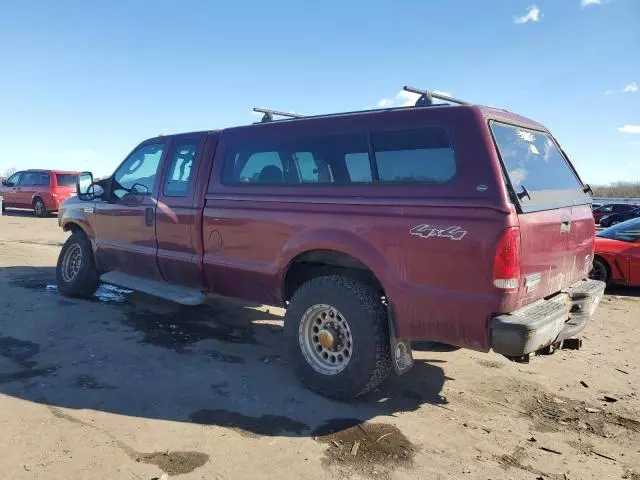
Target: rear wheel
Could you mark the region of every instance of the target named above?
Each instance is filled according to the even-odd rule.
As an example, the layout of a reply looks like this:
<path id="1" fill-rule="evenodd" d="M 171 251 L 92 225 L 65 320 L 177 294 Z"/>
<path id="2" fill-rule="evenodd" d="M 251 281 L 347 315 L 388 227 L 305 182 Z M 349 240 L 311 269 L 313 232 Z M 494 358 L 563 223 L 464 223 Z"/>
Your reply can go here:
<path id="1" fill-rule="evenodd" d="M 381 303 L 380 294 L 375 289 L 356 280 L 337 275 L 314 278 L 303 285 L 296 291 L 289 305 L 285 318 L 285 329 L 294 366 L 303 383 L 311 389 L 323 395 L 341 400 L 349 400 L 365 393 L 379 385 L 388 375 L 392 367 L 389 343 L 388 321 L 385 306 Z"/>
<path id="2" fill-rule="evenodd" d="M 37 217 L 44 217 L 46 216 L 48 212 L 47 211 L 46 206 L 42 199 L 38 198 L 36 198 L 33 202 L 33 208 L 34 212 Z"/>
<path id="3" fill-rule="evenodd" d="M 589 275 L 589 278 L 605 282 L 608 285 L 610 281 L 610 277 L 609 268 L 605 261 L 600 258 L 596 257 L 593 261 L 593 267 Z"/>
<path id="4" fill-rule="evenodd" d="M 66 296 L 89 298 L 94 294 L 99 285 L 99 275 L 96 267 L 91 244 L 87 236 L 83 233 L 79 232 L 75 232 L 66 241 L 61 250 L 58 261 L 56 271 L 56 278 L 59 291 Z"/>

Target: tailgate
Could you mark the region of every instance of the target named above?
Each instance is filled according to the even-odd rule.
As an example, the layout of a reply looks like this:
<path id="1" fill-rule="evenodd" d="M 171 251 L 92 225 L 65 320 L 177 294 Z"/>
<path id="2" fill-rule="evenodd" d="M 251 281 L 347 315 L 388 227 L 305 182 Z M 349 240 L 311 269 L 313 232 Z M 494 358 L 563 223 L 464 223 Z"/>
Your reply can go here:
<path id="1" fill-rule="evenodd" d="M 518 304 L 524 305 L 567 288 L 581 279 L 586 278 L 591 267 L 595 228 L 589 205 L 578 206 L 526 213 L 519 216 L 521 239 L 521 289 Z"/>
<path id="2" fill-rule="evenodd" d="M 591 266 L 595 229 L 589 198 L 584 191 L 584 186 L 570 163 L 551 135 L 547 131 L 529 129 L 492 120 L 489 124 L 502 164 L 504 174 L 514 202 L 517 206 L 520 230 L 521 272 L 516 304 L 522 306 L 562 290 L 588 275 Z"/>

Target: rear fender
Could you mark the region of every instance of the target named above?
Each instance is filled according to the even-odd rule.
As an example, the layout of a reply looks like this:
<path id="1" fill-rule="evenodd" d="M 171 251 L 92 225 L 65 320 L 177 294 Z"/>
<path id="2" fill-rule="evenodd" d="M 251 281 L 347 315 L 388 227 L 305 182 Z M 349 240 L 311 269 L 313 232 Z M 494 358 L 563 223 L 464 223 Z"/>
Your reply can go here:
<path id="1" fill-rule="evenodd" d="M 335 229 L 315 229 L 307 230 L 292 238 L 285 245 L 277 261 L 281 287 L 284 283 L 285 277 L 291 263 L 298 255 L 314 250 L 329 250 L 347 254 L 358 260 L 372 272 L 386 291 L 390 280 L 391 271 L 385 257 L 370 243 L 363 238 L 347 231 Z"/>
<path id="2" fill-rule="evenodd" d="M 394 282 L 391 269 L 385 257 L 380 251 L 364 238 L 344 230 L 324 228 L 320 229 L 307 230 L 292 238 L 286 243 L 278 259 L 277 264 L 279 275 L 280 297 L 284 297 L 284 284 L 288 270 L 293 260 L 301 254 L 315 250 L 327 250 L 334 251 L 349 255 L 360 262 L 371 271 L 381 285 L 391 305 L 393 301 Z M 389 319 L 393 322 L 393 316 Z"/>

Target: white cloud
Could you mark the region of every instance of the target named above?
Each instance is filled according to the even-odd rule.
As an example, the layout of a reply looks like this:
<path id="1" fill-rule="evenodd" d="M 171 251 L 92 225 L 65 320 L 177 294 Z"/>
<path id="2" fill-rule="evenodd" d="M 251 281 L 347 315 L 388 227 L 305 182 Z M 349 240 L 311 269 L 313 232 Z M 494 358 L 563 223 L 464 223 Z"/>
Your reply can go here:
<path id="1" fill-rule="evenodd" d="M 640 91 L 640 87 L 637 82 L 634 81 L 626 85 L 620 90 L 606 90 L 604 94 L 608 95 L 620 93 L 636 93 Z"/>
<path id="2" fill-rule="evenodd" d="M 522 24 L 530 22 L 537 22 L 541 20 L 542 16 L 539 8 L 535 5 L 529 6 L 525 15 L 518 17 L 514 17 L 514 24 Z"/>
<path id="3" fill-rule="evenodd" d="M 415 105 L 416 102 L 420 96 L 419 94 L 402 90 L 401 90 L 392 98 L 382 98 L 377 104 L 379 108 L 407 107 Z M 438 90 L 432 90 L 432 92 L 438 94 L 448 96 L 452 96 L 452 93 L 444 91 Z"/>
<path id="4" fill-rule="evenodd" d="M 602 5 L 602 0 L 580 0 L 580 4 L 581 8 L 583 8 L 592 5 Z"/>
<path id="5" fill-rule="evenodd" d="M 640 134 L 640 125 L 624 125 L 618 129 L 620 133 Z"/>

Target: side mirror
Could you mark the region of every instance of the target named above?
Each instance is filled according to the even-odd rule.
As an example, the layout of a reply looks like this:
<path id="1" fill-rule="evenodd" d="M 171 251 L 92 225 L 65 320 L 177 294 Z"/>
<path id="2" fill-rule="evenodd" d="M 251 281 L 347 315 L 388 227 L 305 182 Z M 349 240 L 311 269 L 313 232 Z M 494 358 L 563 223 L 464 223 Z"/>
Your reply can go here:
<path id="1" fill-rule="evenodd" d="M 7 181 L 6 180 L 2 180 L 2 186 L 9 186 Z"/>
<path id="2" fill-rule="evenodd" d="M 93 200 L 95 193 L 93 188 L 94 184 L 93 176 L 91 172 L 81 172 L 77 178 L 76 189 L 79 200 Z"/>

